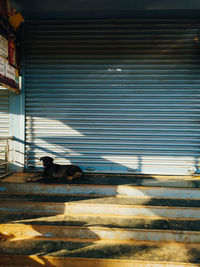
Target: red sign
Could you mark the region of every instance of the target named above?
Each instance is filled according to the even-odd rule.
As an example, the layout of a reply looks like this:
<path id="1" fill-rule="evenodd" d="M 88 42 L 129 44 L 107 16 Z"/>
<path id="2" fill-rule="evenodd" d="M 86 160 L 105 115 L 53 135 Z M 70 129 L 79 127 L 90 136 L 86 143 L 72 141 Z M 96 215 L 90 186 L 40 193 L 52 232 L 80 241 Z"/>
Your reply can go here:
<path id="1" fill-rule="evenodd" d="M 9 59 L 9 63 L 13 66 L 17 68 L 17 57 L 16 46 L 14 36 L 10 35 L 9 38 L 8 49 Z"/>

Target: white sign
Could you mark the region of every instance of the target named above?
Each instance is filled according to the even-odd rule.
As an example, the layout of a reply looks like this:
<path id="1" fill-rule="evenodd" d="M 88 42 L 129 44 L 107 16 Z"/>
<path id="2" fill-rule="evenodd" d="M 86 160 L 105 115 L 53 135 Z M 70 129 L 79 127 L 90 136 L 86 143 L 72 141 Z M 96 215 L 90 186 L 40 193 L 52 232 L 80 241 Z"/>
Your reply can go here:
<path id="1" fill-rule="evenodd" d="M 8 40 L 1 35 L 0 36 L 0 56 L 5 57 L 3 58 L 8 58 Z"/>
<path id="2" fill-rule="evenodd" d="M 18 70 L 13 67 L 9 64 L 8 60 L 7 60 L 4 58 L 0 56 L 0 75 L 1 75 L 5 78 L 7 78 L 13 81 L 18 85 L 19 85 L 19 77 Z"/>
<path id="3" fill-rule="evenodd" d="M 0 57 L 0 74 L 4 76 L 6 75 L 6 70 L 5 72 L 6 66 L 6 60 L 4 58 Z"/>
<path id="4" fill-rule="evenodd" d="M 6 78 L 8 78 L 15 81 L 15 68 L 9 65 L 8 61 L 6 61 L 6 76 L 5 74 Z"/>

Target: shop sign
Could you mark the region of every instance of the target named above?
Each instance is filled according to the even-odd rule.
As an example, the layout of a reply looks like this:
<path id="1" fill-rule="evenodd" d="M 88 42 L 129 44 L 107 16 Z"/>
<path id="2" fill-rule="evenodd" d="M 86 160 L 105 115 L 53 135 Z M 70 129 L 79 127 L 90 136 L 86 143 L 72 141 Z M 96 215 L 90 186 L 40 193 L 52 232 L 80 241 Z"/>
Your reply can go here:
<path id="1" fill-rule="evenodd" d="M 18 70 L 10 65 L 9 62 L 5 58 L 1 57 L 0 58 L 0 84 L 3 83 L 5 85 L 7 85 L 14 88 L 19 88 L 19 77 Z"/>
<path id="2" fill-rule="evenodd" d="M 11 66 L 10 65 L 6 60 L 6 73 L 5 74 L 6 78 L 8 78 L 15 81 L 15 68 Z"/>
<path id="3" fill-rule="evenodd" d="M 8 40 L 5 38 L 0 34 L 0 56 L 5 57 L 3 58 L 8 58 Z"/>
<path id="4" fill-rule="evenodd" d="M 9 37 L 8 48 L 9 62 L 12 66 L 17 68 L 17 57 L 16 44 L 15 39 L 13 35 L 10 35 Z"/>
<path id="5" fill-rule="evenodd" d="M 0 75 L 5 76 L 5 59 L 1 57 L 0 58 Z"/>

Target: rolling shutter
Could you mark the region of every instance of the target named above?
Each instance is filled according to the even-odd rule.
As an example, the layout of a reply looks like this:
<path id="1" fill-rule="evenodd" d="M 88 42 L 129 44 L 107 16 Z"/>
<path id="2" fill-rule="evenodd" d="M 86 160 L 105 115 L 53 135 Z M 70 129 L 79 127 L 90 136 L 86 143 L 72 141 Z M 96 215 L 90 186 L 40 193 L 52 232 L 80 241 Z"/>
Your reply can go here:
<path id="1" fill-rule="evenodd" d="M 85 172 L 168 174 L 187 174 L 198 171 L 200 148 L 200 56 L 198 40 L 198 32 L 199 22 L 183 20 L 175 21 L 160 21 L 146 20 L 142 21 L 128 20 L 96 20 L 94 21 L 62 21 L 36 22 L 27 24 L 25 31 L 25 78 L 26 100 L 26 168 L 42 167 L 38 163 L 40 157 L 46 155 L 51 156 L 59 163 L 73 163 L 79 165 Z"/>

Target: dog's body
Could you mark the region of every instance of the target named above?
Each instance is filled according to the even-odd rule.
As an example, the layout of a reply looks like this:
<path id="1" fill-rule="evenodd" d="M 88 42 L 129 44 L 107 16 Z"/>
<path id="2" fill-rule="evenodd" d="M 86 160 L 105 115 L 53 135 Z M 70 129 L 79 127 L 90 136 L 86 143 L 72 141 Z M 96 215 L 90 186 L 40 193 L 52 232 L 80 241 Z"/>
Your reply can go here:
<path id="1" fill-rule="evenodd" d="M 44 171 L 43 169 L 43 174 L 45 177 L 60 178 L 66 178 L 69 180 L 73 180 L 79 178 L 83 177 L 83 173 L 81 169 L 77 166 L 72 164 L 68 165 L 63 165 L 55 164 L 53 163 L 53 159 L 50 157 L 43 157 L 39 159 L 43 162 Z"/>
<path id="2" fill-rule="evenodd" d="M 68 180 L 72 180 L 80 178 L 83 178 L 84 174 L 82 170 L 77 166 L 72 164 L 66 165 L 53 164 L 53 158 L 46 156 L 45 157 L 41 157 L 40 160 L 41 161 L 43 162 L 43 178 L 65 178 Z M 36 181 L 41 179 L 42 178 L 38 179 L 36 177 L 38 176 L 35 176 L 36 179 L 33 177 L 29 179 L 26 180 L 29 181 Z"/>

